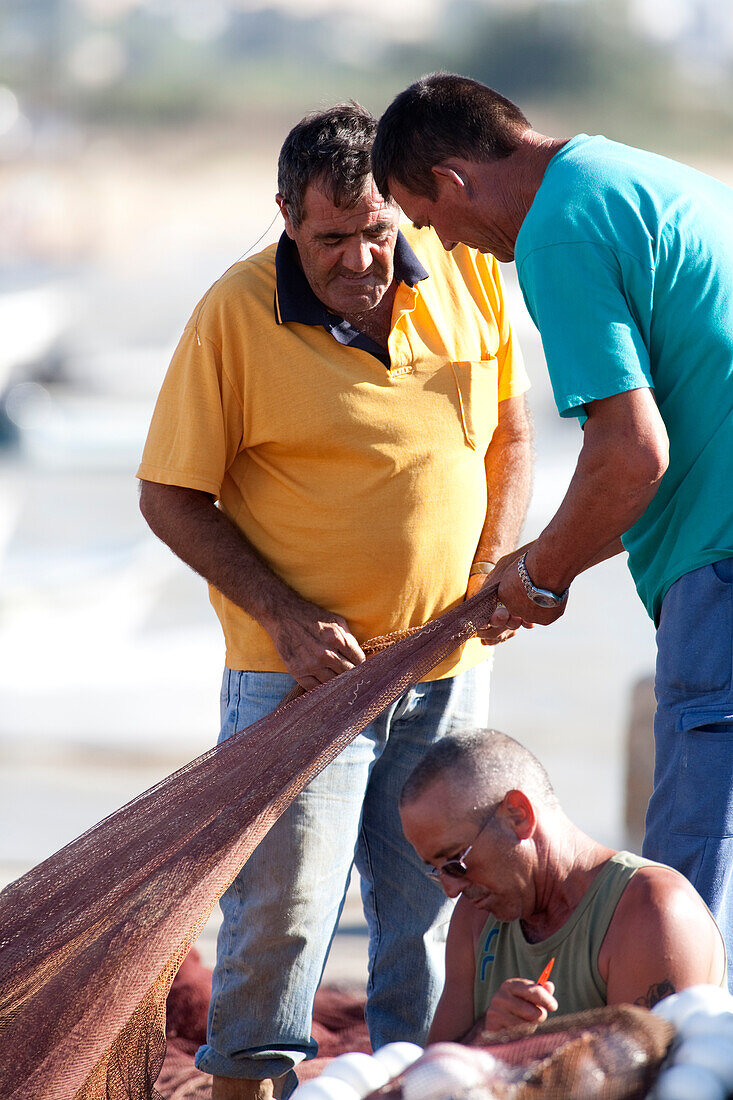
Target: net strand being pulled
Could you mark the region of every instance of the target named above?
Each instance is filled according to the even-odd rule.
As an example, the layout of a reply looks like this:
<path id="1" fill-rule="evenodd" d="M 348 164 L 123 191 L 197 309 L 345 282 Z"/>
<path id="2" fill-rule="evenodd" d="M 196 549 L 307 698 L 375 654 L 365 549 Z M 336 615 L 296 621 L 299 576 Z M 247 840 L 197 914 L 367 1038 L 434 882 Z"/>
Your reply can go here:
<path id="1" fill-rule="evenodd" d="M 266 832 L 304 786 L 386 707 L 486 624 L 496 604 L 496 585 L 487 585 L 475 596 L 356 667 L 292 701 L 207 752 L 122 807 L 0 893 L 0 1096 L 5 1100 L 149 1100 L 165 1054 L 165 1000 L 174 975 L 220 897 Z"/>

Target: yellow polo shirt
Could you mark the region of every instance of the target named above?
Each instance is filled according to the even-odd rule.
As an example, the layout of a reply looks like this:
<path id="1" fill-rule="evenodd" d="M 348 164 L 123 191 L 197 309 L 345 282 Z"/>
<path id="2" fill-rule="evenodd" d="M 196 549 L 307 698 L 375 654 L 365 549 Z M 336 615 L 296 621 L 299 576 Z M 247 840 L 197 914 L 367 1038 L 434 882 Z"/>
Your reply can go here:
<path id="1" fill-rule="evenodd" d="M 388 353 L 326 311 L 309 288 L 288 237 L 228 270 L 197 306 L 174 355 L 157 402 L 137 477 L 209 492 L 278 575 L 306 599 L 345 617 L 358 641 L 425 623 L 462 600 L 486 511 L 485 453 L 497 423 L 498 403 L 529 388 L 524 366 L 507 318 L 496 260 L 461 246 L 448 255 L 432 231 L 407 228 L 400 233 L 395 254 L 396 291 Z M 225 632 L 227 667 L 259 671 L 285 670 L 266 632 L 254 619 L 211 586 L 209 595 Z M 473 639 L 434 670 L 427 679 L 453 675 L 485 659 L 489 651 Z"/>

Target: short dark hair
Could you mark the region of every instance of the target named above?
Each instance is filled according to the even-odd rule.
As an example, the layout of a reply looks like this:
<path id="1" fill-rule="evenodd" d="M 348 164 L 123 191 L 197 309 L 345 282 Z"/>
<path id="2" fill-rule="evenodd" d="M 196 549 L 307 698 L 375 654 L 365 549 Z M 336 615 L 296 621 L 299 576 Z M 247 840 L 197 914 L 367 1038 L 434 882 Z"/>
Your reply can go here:
<path id="1" fill-rule="evenodd" d="M 435 781 L 451 776 L 459 778 L 461 787 L 479 799 L 474 812 L 480 818 L 487 807 L 492 807 L 501 801 L 509 790 L 516 788 L 541 799 L 545 805 L 557 806 L 557 799 L 547 772 L 533 753 L 514 739 L 496 729 L 468 729 L 442 738 L 430 747 L 425 755 L 409 775 L 402 788 L 399 801 L 400 807 L 418 799 Z"/>
<path id="2" fill-rule="evenodd" d="M 476 161 L 491 161 L 507 157 L 517 148 L 521 134 L 530 128 L 530 124 L 519 108 L 509 100 L 480 82 L 456 74 L 434 73 L 420 79 L 396 97 L 380 119 L 372 151 L 372 170 L 377 187 L 385 198 L 389 196 L 389 179 L 397 182 L 413 193 L 435 200 L 437 192 L 432 167 L 453 156 Z"/>
<path id="3" fill-rule="evenodd" d="M 348 208 L 356 204 L 364 193 L 371 177 L 370 153 L 378 122 L 371 113 L 353 100 L 307 115 L 291 130 L 281 148 L 278 164 L 278 191 L 286 202 L 289 216 L 297 228 L 304 218 L 304 195 L 309 184 L 319 182 L 330 194 L 336 206 Z"/>

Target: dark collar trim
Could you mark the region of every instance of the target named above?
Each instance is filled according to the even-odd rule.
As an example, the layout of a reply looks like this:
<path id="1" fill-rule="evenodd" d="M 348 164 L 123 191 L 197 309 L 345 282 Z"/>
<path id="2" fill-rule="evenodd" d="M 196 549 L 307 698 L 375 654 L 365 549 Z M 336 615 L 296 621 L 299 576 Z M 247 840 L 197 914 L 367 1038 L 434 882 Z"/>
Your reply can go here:
<path id="1" fill-rule="evenodd" d="M 278 243 L 275 261 L 276 268 L 275 315 L 278 324 L 293 322 L 315 325 L 323 325 L 328 312 L 312 290 L 299 263 L 296 244 L 283 232 Z"/>
<path id="2" fill-rule="evenodd" d="M 429 278 L 429 273 L 420 262 L 402 232 L 398 231 L 394 257 L 395 277 L 401 282 L 405 283 L 412 288 L 420 281 Z"/>

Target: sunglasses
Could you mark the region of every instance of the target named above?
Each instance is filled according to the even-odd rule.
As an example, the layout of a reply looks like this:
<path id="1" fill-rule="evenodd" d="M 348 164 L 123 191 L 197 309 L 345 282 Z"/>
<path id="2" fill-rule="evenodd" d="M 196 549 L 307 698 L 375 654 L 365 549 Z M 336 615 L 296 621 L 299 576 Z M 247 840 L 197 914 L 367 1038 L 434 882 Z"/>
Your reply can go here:
<path id="1" fill-rule="evenodd" d="M 438 868 L 430 865 L 427 873 L 429 878 L 440 885 L 442 876 L 447 876 L 453 878 L 461 878 L 466 876 L 468 870 L 465 860 L 475 844 L 474 840 L 461 854 L 446 861 Z"/>
<path id="2" fill-rule="evenodd" d="M 468 870 L 465 860 L 492 819 L 498 808 L 497 804 L 491 812 L 489 816 L 479 830 L 473 842 L 460 854 L 447 860 L 439 867 L 428 865 L 426 872 L 430 879 L 440 885 L 442 884 L 442 877 L 446 876 L 450 878 L 464 878 L 467 874 Z"/>

